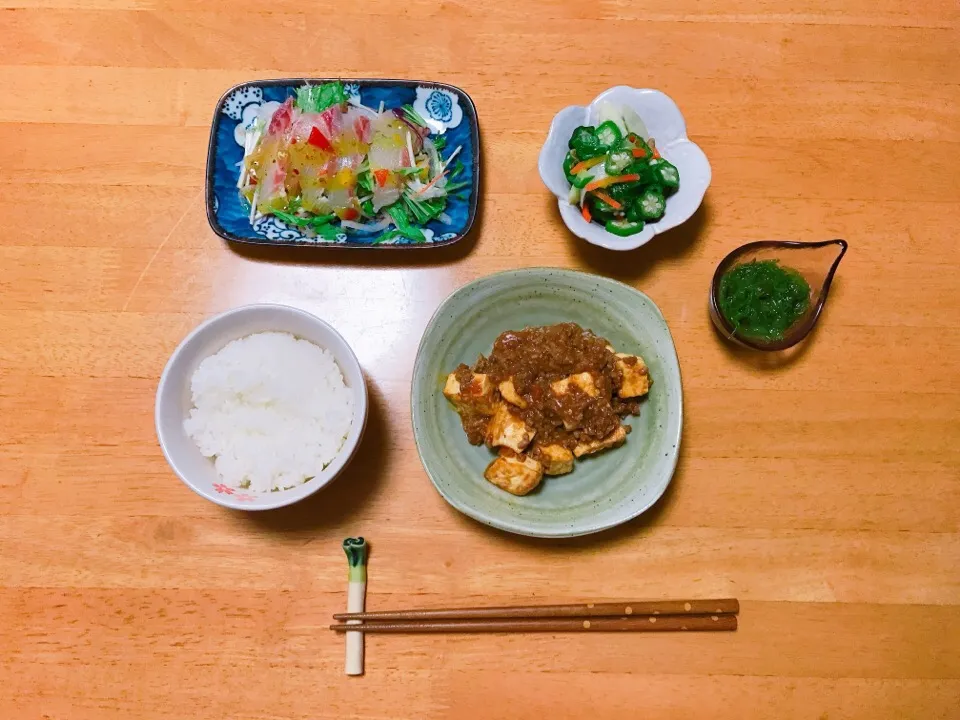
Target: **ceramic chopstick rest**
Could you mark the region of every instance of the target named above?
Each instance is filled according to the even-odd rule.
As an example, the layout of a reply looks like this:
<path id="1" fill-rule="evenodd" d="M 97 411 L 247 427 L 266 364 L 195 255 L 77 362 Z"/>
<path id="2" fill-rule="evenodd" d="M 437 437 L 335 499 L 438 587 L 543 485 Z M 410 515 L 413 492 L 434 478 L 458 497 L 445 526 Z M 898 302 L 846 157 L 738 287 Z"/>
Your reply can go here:
<path id="1" fill-rule="evenodd" d="M 345 539 L 342 544 L 348 560 L 348 574 L 347 611 L 351 613 L 364 612 L 367 575 L 367 564 L 368 546 L 363 537 L 351 537 Z M 364 671 L 364 634 L 360 632 L 348 632 L 345 635 L 346 652 L 345 659 L 345 671 L 347 675 L 362 675 Z M 355 624 L 361 621 L 350 621 Z"/>

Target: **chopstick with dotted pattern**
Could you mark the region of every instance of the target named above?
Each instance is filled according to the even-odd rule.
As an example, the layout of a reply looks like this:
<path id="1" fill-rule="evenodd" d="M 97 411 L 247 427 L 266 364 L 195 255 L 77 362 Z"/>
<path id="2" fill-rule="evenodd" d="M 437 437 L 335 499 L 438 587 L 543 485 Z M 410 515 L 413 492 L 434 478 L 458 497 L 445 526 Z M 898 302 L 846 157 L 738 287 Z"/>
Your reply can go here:
<path id="1" fill-rule="evenodd" d="M 531 606 L 421 609 L 335 614 L 334 619 L 341 621 L 391 621 L 395 622 L 418 621 L 463 620 L 573 618 L 675 615 L 679 616 L 698 615 L 736 615 L 739 611 L 738 599 L 721 599 L 679 600 L 654 600 Z"/>
<path id="2" fill-rule="evenodd" d="M 733 631 L 737 629 L 738 620 L 736 614 L 718 615 L 660 615 L 582 618 L 532 618 L 510 619 L 458 620 L 388 622 L 364 622 L 355 625 L 339 624 L 330 625 L 330 629 L 341 632 L 386 633 L 404 634 L 425 633 L 504 633 L 549 632 L 559 633 L 574 632 L 674 632 Z"/>

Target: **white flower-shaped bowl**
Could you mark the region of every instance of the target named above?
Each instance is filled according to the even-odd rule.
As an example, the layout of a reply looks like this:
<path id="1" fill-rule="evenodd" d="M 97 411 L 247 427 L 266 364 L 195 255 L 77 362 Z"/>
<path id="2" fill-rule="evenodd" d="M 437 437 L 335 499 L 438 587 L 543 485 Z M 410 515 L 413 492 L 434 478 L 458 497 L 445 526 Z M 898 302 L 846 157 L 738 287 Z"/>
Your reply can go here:
<path id="1" fill-rule="evenodd" d="M 171 468 L 188 487 L 206 499 L 228 508 L 251 511 L 273 509 L 292 504 L 312 494 L 329 483 L 345 468 L 360 443 L 367 416 L 367 391 L 360 364 L 351 348 L 333 327 L 310 313 L 284 305 L 261 304 L 239 307 L 209 319 L 191 332 L 176 349 L 165 367 L 156 393 L 155 422 L 159 444 Z M 354 411 L 353 422 L 339 453 L 317 476 L 291 489 L 260 494 L 229 487 L 222 482 L 211 460 L 203 456 L 182 425 L 192 406 L 190 386 L 192 376 L 202 360 L 223 348 L 228 343 L 256 332 L 285 332 L 313 343 L 331 352 L 353 396 Z"/>
<path id="2" fill-rule="evenodd" d="M 587 106 L 570 106 L 561 110 L 552 121 L 546 141 L 540 152 L 538 166 L 541 178 L 549 190 L 557 197 L 561 216 L 565 224 L 575 235 L 596 245 L 613 250 L 631 250 L 646 244 L 656 235 L 678 226 L 690 218 L 698 209 L 711 180 L 711 167 L 703 151 L 688 138 L 684 119 L 678 107 L 670 97 L 657 90 L 617 86 L 604 91 Z M 579 208 L 568 203 L 570 185 L 563 172 L 563 162 L 568 150 L 568 142 L 574 130 L 580 125 L 597 125 L 599 107 L 604 102 L 632 108 L 642 119 L 662 156 L 678 168 L 680 179 L 679 190 L 667 199 L 665 215 L 659 221 L 647 224 L 642 232 L 623 238 L 609 232 L 600 224 L 588 222 L 581 216 Z"/>

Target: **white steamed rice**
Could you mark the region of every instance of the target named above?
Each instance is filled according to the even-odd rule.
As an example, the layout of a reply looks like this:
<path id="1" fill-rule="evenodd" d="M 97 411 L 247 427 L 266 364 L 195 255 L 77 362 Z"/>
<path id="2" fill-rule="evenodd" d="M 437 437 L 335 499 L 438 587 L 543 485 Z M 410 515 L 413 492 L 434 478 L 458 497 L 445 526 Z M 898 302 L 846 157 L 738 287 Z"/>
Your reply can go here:
<path id="1" fill-rule="evenodd" d="M 331 352 L 287 333 L 263 332 L 234 341 L 201 362 L 191 380 L 193 408 L 183 426 L 205 457 L 214 458 L 216 468 L 224 484 L 260 493 L 293 487 L 315 476 L 334 459 L 343 445 L 353 419 L 353 399 Z"/>

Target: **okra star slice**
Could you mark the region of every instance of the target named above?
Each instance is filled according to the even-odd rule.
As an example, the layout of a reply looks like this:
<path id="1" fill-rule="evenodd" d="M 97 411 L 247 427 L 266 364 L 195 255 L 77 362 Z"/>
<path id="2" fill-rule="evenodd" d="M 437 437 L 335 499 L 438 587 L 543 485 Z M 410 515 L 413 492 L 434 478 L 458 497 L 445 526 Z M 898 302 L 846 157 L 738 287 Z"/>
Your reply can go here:
<path id="1" fill-rule="evenodd" d="M 577 146 L 589 141 L 591 138 L 595 137 L 595 128 L 592 126 L 579 126 L 574 131 L 569 141 L 568 145 L 571 150 L 576 150 Z"/>
<path id="2" fill-rule="evenodd" d="M 639 233 L 644 229 L 645 224 L 643 220 L 636 221 L 626 220 L 610 220 L 605 225 L 605 229 L 613 234 L 621 237 L 625 237 Z"/>
<path id="3" fill-rule="evenodd" d="M 620 175 L 633 161 L 633 156 L 631 152 L 626 150 L 617 150 L 609 153 L 606 159 L 604 169 L 607 174 L 613 176 Z"/>
<path id="4" fill-rule="evenodd" d="M 643 155 L 650 156 L 652 153 L 648 144 L 638 135 L 634 133 L 628 133 L 625 137 L 622 143 L 622 148 L 631 150 L 631 151 L 635 149 L 643 151 Z"/>
<path id="5" fill-rule="evenodd" d="M 666 188 L 675 189 L 679 187 L 679 174 L 677 169 L 674 165 L 664 159 L 657 167 L 657 174 L 661 184 Z"/>
<path id="6" fill-rule="evenodd" d="M 615 122 L 608 120 L 600 125 L 596 130 L 596 136 L 601 146 L 607 150 L 611 150 L 619 146 L 622 139 L 622 134 L 619 128 Z"/>
<path id="7" fill-rule="evenodd" d="M 595 133 L 595 129 L 591 126 L 580 126 L 574 132 L 569 142 L 569 147 L 574 150 L 578 158 L 583 160 L 605 154 L 605 148 L 602 147 L 600 141 Z"/>
<path id="8" fill-rule="evenodd" d="M 665 200 L 662 192 L 658 188 L 652 187 L 647 189 L 639 199 L 639 213 L 644 220 L 651 221 L 660 219 L 663 215 L 665 210 Z"/>

